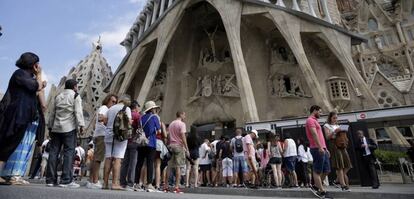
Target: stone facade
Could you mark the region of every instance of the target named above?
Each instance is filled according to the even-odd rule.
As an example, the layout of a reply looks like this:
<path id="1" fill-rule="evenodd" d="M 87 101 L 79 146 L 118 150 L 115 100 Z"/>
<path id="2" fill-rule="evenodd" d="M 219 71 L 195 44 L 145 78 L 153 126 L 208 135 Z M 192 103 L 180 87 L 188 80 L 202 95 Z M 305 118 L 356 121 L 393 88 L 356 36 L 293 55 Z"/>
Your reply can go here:
<path id="1" fill-rule="evenodd" d="M 108 84 L 113 75 L 111 69 L 106 60 L 102 54 L 102 45 L 100 41 L 93 43 L 92 52 L 88 55 L 69 71 L 68 75 L 63 77 L 60 82 L 57 86 L 53 85 L 50 91 L 48 99 L 47 99 L 49 107 L 48 108 L 50 111 L 50 106 L 52 106 L 56 95 L 61 92 L 64 88 L 65 81 L 68 79 L 74 79 L 78 81 L 78 92 L 82 99 L 82 104 L 84 112 L 84 116 L 86 127 L 84 137 L 88 137 L 92 135 L 95 118 L 95 114 L 96 110 L 100 107 L 102 99 L 105 97 L 104 87 Z"/>
<path id="2" fill-rule="evenodd" d="M 128 52 L 107 88 L 110 92 L 131 94 L 141 105 L 147 100 L 154 100 L 162 106 L 161 118 L 168 123 L 174 119 L 176 110 L 184 110 L 187 114 L 187 123 L 197 126 L 214 123 L 218 124 L 231 123 L 235 126 L 242 126 L 247 122 L 270 120 L 304 116 L 308 114 L 308 108 L 313 104 L 320 104 L 324 110 L 352 111 L 379 107 L 376 98 L 354 64 L 350 45 L 364 42 L 363 38 L 342 28 L 338 24 L 342 23 L 336 2 L 324 0 L 318 1 L 310 0 L 306 1 L 286 0 L 282 1 L 236 0 L 159 0 L 151 0 L 139 16 L 122 44 L 126 47 Z"/>
<path id="3" fill-rule="evenodd" d="M 379 105 L 384 108 L 401 106 L 414 104 L 414 89 L 413 85 L 414 79 L 413 55 L 414 47 L 414 1 L 410 0 L 369 0 L 365 1 L 349 0 L 337 0 L 338 7 L 342 14 L 342 24 L 349 30 L 365 36 L 369 41 L 352 47 L 352 56 L 355 64 L 359 72 L 369 86 Z M 396 129 L 385 128 L 393 143 L 402 144 L 408 144 Z"/>

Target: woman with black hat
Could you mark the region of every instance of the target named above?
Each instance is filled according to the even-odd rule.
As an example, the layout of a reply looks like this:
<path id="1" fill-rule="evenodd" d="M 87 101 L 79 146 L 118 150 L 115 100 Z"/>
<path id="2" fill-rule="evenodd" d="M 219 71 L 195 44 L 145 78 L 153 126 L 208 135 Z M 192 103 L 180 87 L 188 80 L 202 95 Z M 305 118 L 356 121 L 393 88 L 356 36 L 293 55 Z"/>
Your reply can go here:
<path id="1" fill-rule="evenodd" d="M 16 62 L 17 69 L 10 78 L 8 88 L 0 104 L 0 173 L 3 173 L 3 168 L 6 162 L 11 157 L 12 153 L 15 164 L 10 166 L 18 173 L 24 172 L 27 165 L 27 161 L 21 161 L 21 159 L 26 157 L 29 153 L 38 129 L 39 119 L 41 114 L 38 108 L 39 102 L 37 97 L 37 93 L 46 87 L 46 82 L 41 79 L 41 67 L 39 63 L 39 58 L 35 53 L 27 52 L 22 54 Z M 0 184 L 10 184 L 7 181 L 0 177 Z M 18 154 L 13 153 L 18 147 L 22 149 L 18 151 L 23 151 Z M 22 142 L 26 139 L 25 143 Z"/>

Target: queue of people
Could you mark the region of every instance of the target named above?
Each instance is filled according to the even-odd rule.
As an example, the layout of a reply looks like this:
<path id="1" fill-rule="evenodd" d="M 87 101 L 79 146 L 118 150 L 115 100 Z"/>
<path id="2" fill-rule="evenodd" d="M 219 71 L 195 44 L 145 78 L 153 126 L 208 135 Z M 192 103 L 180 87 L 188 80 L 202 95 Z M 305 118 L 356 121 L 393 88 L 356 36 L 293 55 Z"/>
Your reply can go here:
<path id="1" fill-rule="evenodd" d="M 348 139 L 345 131 L 337 124 L 337 113 L 331 112 L 326 123 L 322 126 L 318 123 L 321 113 L 321 108 L 315 105 L 310 108 L 310 115 L 306 122 L 306 139 L 302 138 L 295 140 L 287 133 L 282 135 L 274 133 L 263 134 L 260 140 L 258 130 L 245 131 L 241 128 L 236 129 L 233 138 L 223 136 L 217 140 L 206 139 L 202 142 L 196 133 L 187 133 L 185 112 L 178 111 L 175 118 L 167 127 L 159 116 L 161 108 L 152 101 L 145 102 L 142 112 L 138 102 L 132 100 L 130 96 L 125 94 L 118 96 L 110 93 L 102 102 L 102 106 L 97 110 L 93 141 L 86 153 L 76 142 L 77 135 L 82 134 L 85 126 L 81 97 L 77 94 L 77 80 L 70 79 L 65 82 L 65 89 L 55 97 L 47 124 L 50 134 L 50 138 L 38 145 L 43 153 L 39 153 L 37 169 L 32 176 L 36 175 L 40 168 L 40 176 L 46 175 L 46 185 L 52 187 L 77 188 L 81 186 L 75 182 L 74 174 L 78 168 L 82 177 L 81 167 L 76 162 L 87 162 L 87 169 L 90 173 L 86 188 L 97 189 L 128 190 L 138 191 L 182 193 L 181 187 L 217 186 L 259 188 L 259 187 L 290 188 L 309 187 L 317 197 L 329 197 L 323 182 L 333 167 L 336 172 L 336 179 L 342 191 L 350 191 L 347 172 L 353 168 L 347 151 Z M 1 105 L 0 130 L 0 174 L 0 184 L 28 184 L 22 177 L 26 169 L 31 148 L 36 140 L 41 143 L 46 125 L 44 118 L 45 104 L 43 91 L 47 83 L 42 79 L 38 56 L 32 53 L 24 53 L 16 63 L 19 68 L 10 79 L 9 86 Z M 360 144 L 356 147 L 362 151 L 362 157 L 373 181 L 373 189 L 379 188 L 379 184 L 375 168 L 373 164 L 376 145 L 372 140 L 364 137 L 363 132 L 359 131 Z M 58 179 L 57 167 L 60 159 L 63 159 L 61 175 Z M 102 161 L 104 165 L 102 183 L 99 178 Z M 11 99 L 18 102 L 13 104 Z"/>

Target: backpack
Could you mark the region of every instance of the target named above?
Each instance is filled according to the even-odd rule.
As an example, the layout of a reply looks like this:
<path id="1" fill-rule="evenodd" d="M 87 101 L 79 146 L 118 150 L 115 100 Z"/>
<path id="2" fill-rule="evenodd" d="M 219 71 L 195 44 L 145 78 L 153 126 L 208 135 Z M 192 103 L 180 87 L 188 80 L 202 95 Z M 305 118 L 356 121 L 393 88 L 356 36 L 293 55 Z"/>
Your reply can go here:
<path id="1" fill-rule="evenodd" d="M 342 132 L 338 132 L 335 139 L 335 146 L 340 149 L 344 149 L 347 148 L 348 144 L 348 140 L 349 141 L 346 134 L 346 131 L 340 131 Z"/>
<path id="2" fill-rule="evenodd" d="M 242 138 L 236 138 L 235 141 L 235 145 L 234 143 L 235 147 L 235 151 L 238 153 L 239 153 L 243 152 L 243 143 Z"/>
<path id="3" fill-rule="evenodd" d="M 115 139 L 121 142 L 126 140 L 131 137 L 132 133 L 132 128 L 127 115 L 126 110 L 126 106 L 124 106 L 117 114 L 114 121 L 113 126 L 113 133 L 114 139 Z"/>

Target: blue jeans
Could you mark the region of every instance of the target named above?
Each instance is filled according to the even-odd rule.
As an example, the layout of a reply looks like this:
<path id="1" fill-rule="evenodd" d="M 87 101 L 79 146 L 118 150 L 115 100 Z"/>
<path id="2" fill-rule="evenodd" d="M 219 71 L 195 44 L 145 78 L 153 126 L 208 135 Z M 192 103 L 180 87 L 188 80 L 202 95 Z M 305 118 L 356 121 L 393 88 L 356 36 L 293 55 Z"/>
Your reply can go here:
<path id="1" fill-rule="evenodd" d="M 60 152 L 63 145 L 63 160 L 62 173 L 61 177 L 60 184 L 68 184 L 72 182 L 73 178 L 73 164 L 75 152 L 76 130 L 65 133 L 57 133 L 51 132 L 50 137 L 51 137 L 50 144 L 49 157 L 47 166 L 46 177 L 46 184 L 57 184 L 57 168 L 59 157 Z"/>
<path id="2" fill-rule="evenodd" d="M 330 172 L 330 161 L 326 148 L 323 154 L 320 153 L 318 148 L 311 148 L 310 151 L 313 158 L 313 171 L 318 174 L 324 173 L 326 174 Z"/>

